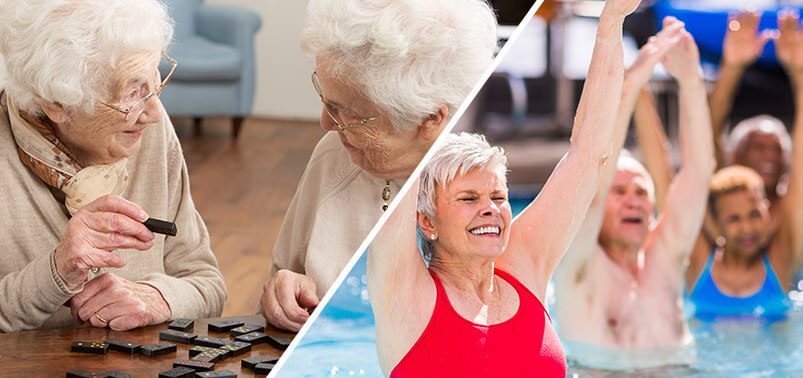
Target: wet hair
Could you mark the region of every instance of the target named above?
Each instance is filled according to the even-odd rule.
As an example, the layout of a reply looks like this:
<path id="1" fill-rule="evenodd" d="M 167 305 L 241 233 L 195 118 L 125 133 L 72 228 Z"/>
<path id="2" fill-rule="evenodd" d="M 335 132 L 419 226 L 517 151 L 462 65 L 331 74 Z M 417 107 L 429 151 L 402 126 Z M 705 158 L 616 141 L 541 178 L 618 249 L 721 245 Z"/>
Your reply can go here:
<path id="1" fill-rule="evenodd" d="M 301 40 L 302 51 L 311 56 L 326 58 L 326 69 L 333 76 L 353 87 L 387 115 L 396 131 L 409 130 L 420 125 L 423 120 L 445 105 L 452 116 L 491 63 L 497 46 L 496 35 L 496 20 L 492 10 L 485 0 L 311 0 L 309 5 Z"/>
<path id="2" fill-rule="evenodd" d="M 714 217 L 717 218 L 717 213 L 716 204 L 718 199 L 725 195 L 742 191 L 754 191 L 761 199 L 765 199 L 764 182 L 760 175 L 750 168 L 743 166 L 735 165 L 718 170 L 712 177 L 709 183 L 709 209 Z"/>
<path id="3" fill-rule="evenodd" d="M 501 168 L 507 169 L 507 160 L 504 150 L 497 146 L 490 146 L 483 135 L 467 133 L 447 134 L 443 143 L 421 172 L 419 188 L 417 199 L 417 211 L 431 219 L 435 219 L 437 188 L 449 185 L 457 176 L 461 176 L 474 169 L 480 169 L 491 166 L 497 165 Z M 431 258 L 433 250 L 432 241 L 424 235 L 418 234 L 423 237 L 421 244 L 422 253 L 427 261 Z"/>
<path id="4" fill-rule="evenodd" d="M 3 0 L 0 15 L 0 54 L 4 58 L 8 76 L 5 81 L 5 88 L 21 110 L 38 115 L 43 114 L 37 100 L 60 104 L 69 109 L 79 109 L 91 114 L 98 100 L 108 100 L 111 95 L 117 62 L 135 53 L 164 50 L 173 37 L 173 24 L 164 5 L 159 0 L 41 0 L 37 1 L 19 0 Z"/>

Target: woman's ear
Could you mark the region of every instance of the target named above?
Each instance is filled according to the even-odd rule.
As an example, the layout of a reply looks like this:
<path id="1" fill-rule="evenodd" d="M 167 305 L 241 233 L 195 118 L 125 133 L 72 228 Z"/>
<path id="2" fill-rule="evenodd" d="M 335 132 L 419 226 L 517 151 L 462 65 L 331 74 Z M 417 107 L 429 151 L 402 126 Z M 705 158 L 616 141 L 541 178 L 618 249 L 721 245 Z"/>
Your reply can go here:
<path id="1" fill-rule="evenodd" d="M 427 239 L 434 240 L 437 236 L 437 232 L 434 224 L 430 218 L 426 215 L 420 212 L 416 213 L 418 227 L 419 227 L 424 235 Z M 435 235 L 435 238 L 432 236 Z"/>
<path id="2" fill-rule="evenodd" d="M 450 113 L 448 107 L 445 105 L 441 105 L 435 112 L 424 118 L 422 123 L 418 128 L 418 133 L 420 138 L 428 142 L 433 142 L 441 133 L 449 119 Z"/>
<path id="3" fill-rule="evenodd" d="M 66 123 L 70 119 L 69 112 L 65 107 L 58 103 L 54 103 L 38 100 L 38 104 L 47 117 L 56 124 L 60 125 Z"/>

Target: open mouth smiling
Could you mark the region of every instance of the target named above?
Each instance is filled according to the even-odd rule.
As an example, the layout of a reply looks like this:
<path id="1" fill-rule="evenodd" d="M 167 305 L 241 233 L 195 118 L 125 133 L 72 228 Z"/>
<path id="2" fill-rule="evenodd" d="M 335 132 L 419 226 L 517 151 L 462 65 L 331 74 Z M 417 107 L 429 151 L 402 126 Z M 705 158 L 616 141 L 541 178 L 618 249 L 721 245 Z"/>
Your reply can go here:
<path id="1" fill-rule="evenodd" d="M 469 230 L 469 233 L 479 236 L 489 235 L 492 236 L 499 236 L 501 233 L 501 227 L 493 225 L 481 225 L 483 226 L 476 227 Z"/>

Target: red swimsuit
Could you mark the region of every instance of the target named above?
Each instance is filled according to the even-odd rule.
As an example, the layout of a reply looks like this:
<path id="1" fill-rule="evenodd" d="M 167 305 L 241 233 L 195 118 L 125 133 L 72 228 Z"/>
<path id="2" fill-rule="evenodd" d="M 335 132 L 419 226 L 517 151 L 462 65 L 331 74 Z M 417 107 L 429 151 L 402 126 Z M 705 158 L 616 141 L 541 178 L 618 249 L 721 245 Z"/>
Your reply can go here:
<path id="1" fill-rule="evenodd" d="M 419 338 L 390 374 L 390 378 L 425 377 L 565 377 L 567 369 L 563 350 L 547 312 L 539 300 L 526 288 L 512 276 L 500 270 L 495 270 L 495 274 L 513 286 L 519 297 L 519 309 L 513 317 L 501 323 L 488 326 L 475 324 L 461 317 L 451 306 L 442 284 L 435 274 L 430 271 L 436 286 L 437 296 L 434 310 L 429 323 Z"/>

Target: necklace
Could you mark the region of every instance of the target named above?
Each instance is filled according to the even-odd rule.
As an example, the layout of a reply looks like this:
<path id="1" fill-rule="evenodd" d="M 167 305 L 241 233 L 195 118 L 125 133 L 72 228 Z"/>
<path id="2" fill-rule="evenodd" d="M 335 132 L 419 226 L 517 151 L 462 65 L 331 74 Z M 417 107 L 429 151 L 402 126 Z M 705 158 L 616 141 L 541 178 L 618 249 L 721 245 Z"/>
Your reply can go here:
<path id="1" fill-rule="evenodd" d="M 390 180 L 385 180 L 385 186 L 382 192 L 382 197 L 383 201 L 382 210 L 385 211 L 387 210 L 389 206 L 389 202 L 391 194 L 390 184 Z"/>

